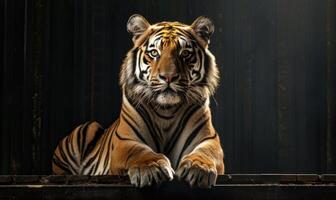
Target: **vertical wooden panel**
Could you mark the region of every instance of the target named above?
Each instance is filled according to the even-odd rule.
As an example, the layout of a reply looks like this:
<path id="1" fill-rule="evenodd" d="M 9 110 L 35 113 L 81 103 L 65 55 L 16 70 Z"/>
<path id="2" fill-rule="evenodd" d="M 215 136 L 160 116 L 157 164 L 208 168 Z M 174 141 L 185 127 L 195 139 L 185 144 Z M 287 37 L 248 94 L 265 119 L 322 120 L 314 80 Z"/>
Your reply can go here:
<path id="1" fill-rule="evenodd" d="M 327 33 L 327 103 L 328 109 L 327 120 L 328 126 L 327 124 L 326 149 L 326 154 L 324 158 L 326 159 L 326 171 L 329 173 L 336 173 L 336 113 L 336 103 L 335 105 L 336 99 L 336 2 L 332 0 L 328 0 L 327 9 L 327 23 L 326 27 Z"/>
<path id="2" fill-rule="evenodd" d="M 320 166 L 315 163 L 319 163 L 320 149 L 320 132 L 325 132 L 325 124 L 323 124 L 325 113 L 324 77 L 325 71 L 325 46 L 323 33 L 323 29 L 325 22 L 324 14 L 325 2 L 307 1 L 277 1 L 277 26 L 278 70 L 279 120 L 279 165 L 281 170 L 285 172 L 319 172 Z"/>
<path id="3" fill-rule="evenodd" d="M 327 114 L 326 81 L 326 66 L 327 52 L 326 33 L 325 29 L 326 25 L 326 14 L 327 6 L 326 1 L 319 2 L 312 0 L 304 3 L 306 7 L 305 9 L 304 16 L 306 29 L 304 37 L 304 41 L 303 50 L 305 62 L 301 65 L 300 74 L 304 71 L 306 71 L 305 89 L 306 107 L 304 108 L 306 117 L 306 130 L 298 132 L 298 138 L 305 138 L 305 140 L 299 139 L 298 142 L 304 149 L 298 152 L 300 157 L 304 159 L 298 169 L 308 173 L 313 172 L 320 173 L 325 171 L 325 158 L 321 159 L 326 154 L 325 150 L 326 146 L 326 135 L 327 125 L 326 118 Z"/>
<path id="4" fill-rule="evenodd" d="M 119 113 L 120 96 L 118 80 L 119 74 L 118 70 L 123 58 L 119 59 L 113 60 L 112 55 L 119 49 L 113 48 L 116 39 L 121 37 L 116 37 L 114 31 L 114 20 L 109 13 L 116 13 L 116 9 L 113 5 L 116 3 L 101 0 L 96 2 L 92 6 L 92 23 L 91 27 L 92 39 L 92 50 L 91 77 L 92 97 L 92 105 L 93 113 L 92 118 L 103 124 L 103 126 L 107 127 L 118 117 Z M 119 26 L 121 31 L 125 31 L 125 26 Z M 122 19 L 121 23 L 125 23 Z M 112 11 L 108 8 L 113 8 Z"/>
<path id="5" fill-rule="evenodd" d="M 287 45 L 286 38 L 287 38 L 286 34 L 289 29 L 286 24 L 288 24 L 290 19 L 287 15 L 287 13 L 292 13 L 292 10 L 284 11 L 286 3 L 283 1 L 277 1 L 276 4 L 277 19 L 276 20 L 276 26 L 277 31 L 276 36 L 276 43 L 275 47 L 276 51 L 277 77 L 278 95 L 278 106 L 277 104 L 278 112 L 278 149 L 278 164 L 279 170 L 283 171 L 288 170 L 293 171 L 296 169 L 295 144 L 295 134 L 291 134 L 290 129 L 290 106 L 289 108 L 290 100 L 289 87 L 291 78 L 290 67 L 289 54 Z M 291 155 L 290 152 L 294 152 Z"/>
<path id="6" fill-rule="evenodd" d="M 264 1 L 260 1 L 257 7 L 253 11 L 255 22 L 253 35 L 254 47 L 251 51 L 248 60 L 254 66 L 253 71 L 253 78 L 254 82 L 253 87 L 253 117 L 252 121 L 253 127 L 253 135 L 251 139 L 253 143 L 253 172 L 258 173 L 262 171 L 268 173 L 273 173 L 278 172 L 277 154 L 278 150 L 277 126 L 277 88 L 276 84 L 277 80 L 276 59 L 276 51 L 275 47 L 276 37 L 276 14 L 275 2 L 266 0 Z"/>
<path id="7" fill-rule="evenodd" d="M 91 1 L 81 1 L 75 0 L 74 3 L 74 51 L 73 80 L 73 84 L 72 88 L 73 92 L 73 123 L 78 125 L 79 124 L 92 119 L 91 98 L 91 83 L 90 79 L 91 75 L 91 69 L 90 67 L 92 62 L 91 27 L 92 18 L 91 7 Z M 63 133 L 59 133 L 58 136 L 60 138 L 64 136 Z"/>
<path id="8" fill-rule="evenodd" d="M 279 103 L 278 107 L 279 117 L 279 164 L 280 170 L 294 172 L 297 170 L 298 161 L 298 157 L 297 153 L 298 149 L 297 145 L 297 136 L 298 132 L 297 128 L 298 124 L 298 105 L 304 105 L 305 101 L 298 103 L 296 97 L 296 88 L 303 84 L 305 72 L 303 71 L 299 77 L 295 77 L 295 69 L 299 67 L 297 61 L 300 55 L 300 48 L 302 48 L 302 43 L 299 43 L 301 38 L 299 33 L 302 27 L 299 26 L 303 17 L 292 19 L 297 14 L 299 6 L 298 2 L 288 1 L 277 1 L 277 39 L 278 71 L 278 81 Z M 303 96 L 303 90 L 299 96 Z"/>
<path id="9" fill-rule="evenodd" d="M 248 166 L 251 166 L 253 161 L 252 138 L 253 131 L 252 124 L 252 103 L 253 105 L 252 94 L 254 65 L 249 60 L 252 56 L 254 45 L 254 38 L 253 40 L 254 33 L 253 26 L 255 23 L 255 19 L 253 15 L 253 11 L 249 9 L 251 1 L 243 0 L 242 1 L 233 1 L 234 10 L 240 10 L 240 13 L 234 12 L 234 26 L 233 30 L 234 38 L 233 36 L 234 44 L 233 49 L 234 55 L 233 59 L 234 65 L 234 72 L 232 75 L 234 78 L 234 87 L 232 88 L 234 91 L 234 113 L 235 111 L 234 120 L 234 125 L 235 129 L 234 136 L 234 152 L 237 158 L 237 170 L 247 173 L 252 169 Z"/>
<path id="10" fill-rule="evenodd" d="M 45 3 L 41 0 L 37 0 L 32 2 L 32 7 L 33 7 L 31 11 L 32 15 L 32 37 L 31 41 L 32 43 L 31 47 L 32 55 L 32 71 L 33 69 L 32 78 L 32 97 L 31 95 L 32 103 L 32 139 L 31 143 L 32 143 L 31 163 L 32 167 L 30 173 L 34 174 L 38 174 L 42 168 L 40 167 L 41 161 L 41 154 L 43 150 L 41 147 L 42 140 L 41 139 L 42 123 L 43 109 L 42 94 L 43 64 L 43 55 L 45 55 L 43 42 L 44 34 L 43 30 L 44 26 L 45 8 Z"/>
<path id="11" fill-rule="evenodd" d="M 1 122 L 0 126 L 2 134 L 0 135 L 1 149 L 0 159 L 4 161 L 5 162 L 1 162 L 0 169 L 0 174 L 4 174 L 8 173 L 9 163 L 8 154 L 5 154 L 4 151 L 8 147 L 4 145 L 7 143 L 8 139 L 7 140 L 8 134 L 5 132 L 3 132 L 5 123 L 2 119 Z M 5 47 L 7 35 L 6 31 L 1 31 L 0 34 L 1 38 L 0 43 L 1 41 L 1 50 L 0 48 L 1 55 L 1 70 L 0 74 L 3 80 L 5 76 L 6 72 L 4 67 L 6 63 L 7 57 L 6 59 L 7 54 L 5 50 Z M 0 2 L 1 14 L 1 23 L 0 25 L 5 28 L 6 26 L 7 28 L 7 10 L 6 1 L 2 1 Z M 1 105 L 0 110 L 2 114 L 4 111 L 4 106 L 3 106 L 6 101 L 7 100 L 3 97 L 4 95 L 4 82 L 2 81 L 0 83 L 1 88 L 0 89 L 2 98 L 0 99 Z"/>
<path id="12" fill-rule="evenodd" d="M 32 50 L 33 42 L 32 44 L 33 32 L 33 19 L 32 21 L 33 14 L 32 10 L 34 5 L 32 1 L 25 0 L 24 11 L 24 23 L 23 54 L 23 78 L 22 97 L 22 101 L 23 110 L 21 114 L 22 116 L 22 136 L 18 140 L 22 140 L 22 160 L 21 158 L 22 165 L 21 174 L 28 174 L 32 172 L 32 155 L 33 147 L 32 149 L 33 133 L 33 117 L 33 92 L 33 60 L 32 58 L 33 54 Z"/>
<path id="13" fill-rule="evenodd" d="M 0 31 L 0 62 L 1 66 L 5 66 L 4 65 L 5 61 L 4 47 L 5 41 L 5 36 L 4 32 L 6 31 Z M 1 10 L 0 19 L 0 25 L 1 27 L 5 27 L 5 9 L 6 9 L 5 5 L 5 1 L 1 1 L 0 4 L 0 12 Z M 4 161 L 0 165 L 0 174 L 2 174 L 6 173 L 7 161 L 7 160 L 3 153 L 0 154 L 0 159 Z M 5 98 L 3 97 L 1 97 L 0 102 L 0 111 L 2 114 L 3 110 L 3 106 L 2 106 L 5 100 Z M 3 95 L 3 81 L 0 81 L 0 94 Z M 2 67 L 0 69 L 0 77 L 4 78 L 4 68 Z M 1 134 L 0 137 L 0 141 L 6 140 L 5 135 L 6 134 Z M 2 130 L 3 122 L 1 121 L 0 125 L 0 129 Z M 2 142 L 1 143 L 2 147 L 3 146 Z M 3 151 L 3 148 L 0 149 Z"/>
<path id="14" fill-rule="evenodd" d="M 73 61 L 73 1 L 47 1 L 45 4 L 45 19 L 43 22 L 44 32 L 43 43 L 43 59 L 42 63 L 43 67 L 42 92 L 42 105 L 43 111 L 41 124 L 42 122 L 40 137 L 40 150 L 48 153 L 41 153 L 40 158 L 40 169 L 38 173 L 50 173 L 52 153 L 59 139 L 59 135 L 65 133 L 63 132 L 69 133 L 70 129 L 74 126 L 72 122 L 73 108 L 72 102 L 73 68 L 74 70 Z"/>
<path id="15" fill-rule="evenodd" d="M 27 155 L 29 158 L 29 147 L 27 152 L 25 147 L 29 146 L 29 129 L 30 131 L 27 115 L 31 114 L 29 102 L 30 90 L 30 83 L 28 80 L 31 72 L 26 67 L 30 65 L 24 61 L 26 61 L 25 40 L 25 3 L 21 1 L 2 1 L 3 26 L 4 30 L 3 35 L 3 60 L 1 64 L 2 75 L 1 80 L 1 94 L 2 98 L 1 105 L 1 154 L 1 169 L 0 173 L 9 173 L 22 174 L 28 167 L 25 162 Z M 27 136 L 24 128 L 28 128 L 28 133 Z M 24 143 L 27 139 L 28 144 Z M 28 102 L 23 101 L 28 99 Z"/>

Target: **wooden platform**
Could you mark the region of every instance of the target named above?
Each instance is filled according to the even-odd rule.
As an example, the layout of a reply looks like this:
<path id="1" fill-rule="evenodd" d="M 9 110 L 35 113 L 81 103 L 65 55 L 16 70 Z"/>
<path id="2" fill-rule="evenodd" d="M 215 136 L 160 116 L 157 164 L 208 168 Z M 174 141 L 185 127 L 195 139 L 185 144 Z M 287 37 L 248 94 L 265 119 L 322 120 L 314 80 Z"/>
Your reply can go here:
<path id="1" fill-rule="evenodd" d="M 177 199 L 216 199 L 316 199 L 321 200 L 325 199 L 336 200 L 336 174 L 330 174 L 319 175 L 311 174 L 232 174 L 218 177 L 216 186 L 210 189 L 199 189 L 191 188 L 184 183 L 175 180 L 158 187 L 154 186 L 150 188 L 138 189 L 131 186 L 127 177 L 105 176 L 96 176 L 92 177 L 88 176 L 0 176 L 0 199 L 99 199 L 111 199 L 115 200 L 128 199 L 160 199 Z"/>

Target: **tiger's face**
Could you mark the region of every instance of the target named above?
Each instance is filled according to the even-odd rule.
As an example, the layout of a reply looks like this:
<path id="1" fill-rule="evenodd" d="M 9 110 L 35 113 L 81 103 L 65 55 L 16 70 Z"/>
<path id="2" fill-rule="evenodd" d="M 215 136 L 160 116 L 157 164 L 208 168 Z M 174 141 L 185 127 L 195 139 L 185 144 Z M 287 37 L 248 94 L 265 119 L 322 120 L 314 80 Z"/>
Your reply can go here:
<path id="1" fill-rule="evenodd" d="M 209 38 L 214 29 L 213 25 L 209 19 L 202 17 L 196 19 L 194 23 L 190 26 L 177 22 L 163 22 L 151 25 L 140 15 L 132 15 L 127 24 L 128 29 L 133 35 L 134 46 L 127 56 L 122 67 L 120 82 L 128 97 L 138 103 L 153 103 L 159 106 L 175 106 L 184 103 L 195 103 L 202 104 L 213 94 L 218 82 L 218 71 L 214 57 L 208 49 Z"/>

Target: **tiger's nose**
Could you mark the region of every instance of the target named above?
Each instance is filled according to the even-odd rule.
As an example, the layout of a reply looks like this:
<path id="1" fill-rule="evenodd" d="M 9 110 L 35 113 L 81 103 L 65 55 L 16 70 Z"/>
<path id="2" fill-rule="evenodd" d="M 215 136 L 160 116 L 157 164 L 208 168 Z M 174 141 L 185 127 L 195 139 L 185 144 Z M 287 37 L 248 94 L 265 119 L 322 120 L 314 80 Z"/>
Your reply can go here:
<path id="1" fill-rule="evenodd" d="M 164 81 L 169 84 L 170 83 L 178 80 L 178 79 L 180 75 L 176 73 L 171 74 L 167 73 L 160 73 L 159 75 L 159 79 L 163 81 Z"/>

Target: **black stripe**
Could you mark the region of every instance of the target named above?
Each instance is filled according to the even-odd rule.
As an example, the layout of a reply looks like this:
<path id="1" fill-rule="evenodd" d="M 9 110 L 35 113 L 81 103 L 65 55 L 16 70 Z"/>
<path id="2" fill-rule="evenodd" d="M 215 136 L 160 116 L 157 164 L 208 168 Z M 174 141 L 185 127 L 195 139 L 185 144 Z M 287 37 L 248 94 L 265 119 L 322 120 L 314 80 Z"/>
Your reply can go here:
<path id="1" fill-rule="evenodd" d="M 154 31 L 151 35 L 155 36 L 158 32 L 162 31 L 165 27 L 161 27 L 163 28 L 160 28 Z"/>
<path id="2" fill-rule="evenodd" d="M 99 153 L 98 157 L 97 164 L 95 167 L 95 172 L 97 168 L 100 163 L 103 162 L 103 167 L 105 170 L 106 162 L 109 160 L 105 158 L 108 154 L 109 150 L 108 145 L 106 150 L 106 143 L 110 141 L 107 141 L 108 137 L 106 134 L 105 137 L 102 139 L 104 140 L 99 149 Z M 104 157 L 104 154 L 106 151 L 106 155 Z"/>
<path id="3" fill-rule="evenodd" d="M 94 167 L 92 165 L 91 168 L 88 173 L 87 175 L 93 175 L 94 173 Z M 86 168 L 87 170 L 87 167 Z"/>
<path id="4" fill-rule="evenodd" d="M 102 159 L 102 153 L 104 150 L 104 148 L 101 148 L 98 150 L 98 158 L 97 156 L 93 156 L 96 158 L 97 158 L 97 159 L 96 163 L 93 168 L 95 169 L 93 170 L 96 175 L 97 169 Z M 102 149 L 102 151 L 100 150 Z"/>
<path id="5" fill-rule="evenodd" d="M 128 124 L 136 135 L 143 143 L 147 145 L 146 141 L 145 140 L 135 127 L 131 124 L 129 120 L 121 115 L 121 117 L 123 117 L 127 124 Z"/>
<path id="6" fill-rule="evenodd" d="M 114 133 L 115 133 L 118 127 L 120 122 L 119 118 L 113 123 L 113 127 L 110 127 L 107 131 L 107 133 L 113 134 L 111 136 L 111 138 L 110 140 L 112 141 Z M 113 149 L 113 141 L 112 143 L 112 151 Z"/>
<path id="7" fill-rule="evenodd" d="M 84 170 L 88 168 L 88 166 L 92 164 L 95 159 L 97 158 L 97 154 L 99 154 L 99 148 L 95 153 L 90 155 L 92 157 L 85 163 L 87 164 L 83 166 L 83 168 Z M 92 168 L 97 165 L 97 162 L 96 162 Z M 88 157 L 89 157 L 89 155 L 85 156 Z M 90 174 L 92 170 L 93 169 L 91 169 Z M 91 151 L 90 153 L 92 153 Z"/>
<path id="8" fill-rule="evenodd" d="M 193 41 L 195 41 L 198 45 L 196 38 L 189 32 L 179 28 L 178 29 L 183 35 L 188 37 L 189 38 Z"/>
<path id="9" fill-rule="evenodd" d="M 66 167 L 68 166 L 66 166 L 62 163 L 61 162 L 57 157 L 57 159 L 55 158 L 56 156 L 55 154 L 52 160 L 53 161 L 53 165 L 54 164 L 61 169 L 67 173 L 65 174 L 72 174 L 71 171 Z"/>
<path id="10" fill-rule="evenodd" d="M 150 60 L 148 60 L 146 56 L 143 56 L 143 62 L 145 65 L 149 65 Z M 144 71 L 144 73 L 148 72 L 150 66 L 147 66 L 146 70 L 142 70 Z"/>
<path id="11" fill-rule="evenodd" d="M 199 132 L 208 121 L 208 119 L 207 119 L 199 125 L 189 136 L 186 141 L 178 158 L 177 163 L 179 163 L 181 158 L 181 157 L 186 149 L 192 142 L 195 138 Z"/>
<path id="12" fill-rule="evenodd" d="M 177 106 L 173 112 L 172 115 L 174 115 L 178 112 L 176 111 L 179 111 L 182 104 L 178 106 Z"/>
<path id="13" fill-rule="evenodd" d="M 132 66 L 133 64 L 132 69 L 133 70 L 131 74 L 134 74 L 136 69 L 135 69 L 137 65 L 137 60 L 138 62 L 137 57 L 137 52 L 140 51 L 139 48 L 135 48 L 132 52 L 133 56 L 132 62 L 133 60 Z M 133 77 L 134 83 L 135 84 L 139 83 L 139 80 L 135 77 L 134 79 Z M 125 77 L 128 78 L 130 77 Z"/>
<path id="14" fill-rule="evenodd" d="M 121 135 L 117 132 L 116 131 L 116 135 L 119 140 L 127 140 L 136 141 L 137 143 L 137 141 L 133 139 L 120 136 Z"/>
<path id="15" fill-rule="evenodd" d="M 185 39 L 181 37 L 179 39 L 183 40 L 186 44 L 186 47 L 188 42 L 186 39 Z M 180 33 L 178 33 L 178 35 L 182 36 L 186 36 Z"/>
<path id="16" fill-rule="evenodd" d="M 137 147 L 137 146 L 135 143 L 131 148 L 130 147 L 128 151 L 129 153 L 127 157 L 125 162 L 127 166 L 129 159 L 135 154 L 133 153 L 139 152 L 133 149 Z"/>
<path id="17" fill-rule="evenodd" d="M 210 136 L 205 138 L 201 140 L 199 144 L 200 144 L 206 141 L 207 140 L 213 139 L 217 137 L 217 134 L 212 135 L 214 136 Z"/>
<path id="18" fill-rule="evenodd" d="M 195 105 L 191 105 L 192 108 L 187 110 L 187 112 L 185 112 L 178 126 L 178 129 L 173 136 L 169 143 L 165 146 L 164 151 L 165 155 L 171 154 L 170 153 L 171 151 L 178 139 L 181 133 L 185 127 L 186 124 L 190 118 L 200 107 L 201 106 Z"/>
<path id="19" fill-rule="evenodd" d="M 200 60 L 200 66 L 198 71 L 194 70 L 193 69 L 193 73 L 196 73 L 197 77 L 198 76 L 195 81 L 199 81 L 201 77 L 201 71 L 204 66 L 202 65 L 203 61 L 202 52 L 199 48 L 196 53 L 197 53 Z"/>
<path id="20" fill-rule="evenodd" d="M 88 125 L 88 121 L 87 123 L 83 124 L 80 129 L 80 134 L 81 135 L 77 136 L 82 138 L 81 148 L 81 152 L 85 151 L 87 149 L 83 149 L 86 147 L 86 137 Z"/>
<path id="21" fill-rule="evenodd" d="M 108 154 L 110 153 L 110 149 L 112 149 L 111 146 L 112 140 L 112 136 L 109 137 L 107 137 L 108 141 L 108 142 L 107 146 L 108 150 L 109 153 Z"/>
<path id="22" fill-rule="evenodd" d="M 85 158 L 90 151 L 92 151 L 101 137 L 104 133 L 104 129 L 99 128 L 97 131 L 97 132 L 94 133 L 94 137 L 92 141 L 89 143 L 88 144 L 86 148 L 85 149 L 85 150 L 82 155 L 81 158 Z"/>
<path id="23" fill-rule="evenodd" d="M 143 80 L 142 77 L 143 76 L 140 64 L 141 62 L 142 51 L 139 49 L 139 51 L 137 53 L 137 57 L 136 61 L 137 63 L 136 64 L 139 70 L 140 74 L 139 75 L 139 79 L 142 80 Z"/>
<path id="24" fill-rule="evenodd" d="M 76 171 L 78 170 L 74 170 L 75 169 L 74 168 L 71 164 L 70 162 L 69 164 L 69 157 L 67 157 L 64 153 L 63 148 L 59 148 L 59 151 L 61 155 L 62 159 L 64 162 L 65 163 L 69 166 L 67 167 L 73 169 L 74 172 L 75 171 Z"/>
<path id="25" fill-rule="evenodd" d="M 156 111 L 157 110 L 153 108 L 152 104 L 150 104 L 151 109 L 152 109 L 157 116 L 164 119 L 169 120 L 175 117 L 174 115 L 168 116 L 161 115 L 161 114 Z"/>
<path id="26" fill-rule="evenodd" d="M 64 159 L 63 160 L 56 155 L 58 154 L 54 154 L 53 159 L 53 161 L 57 161 L 59 165 L 61 165 L 69 170 L 68 168 L 70 167 L 68 165 L 70 164 L 63 161 Z"/>
<path id="27" fill-rule="evenodd" d="M 73 139 L 73 135 L 75 134 L 72 134 L 68 136 L 70 136 L 69 140 L 70 138 L 71 143 L 70 147 L 72 152 L 73 152 L 73 155 L 77 155 L 75 154 L 79 153 L 81 152 L 75 152 L 74 147 L 75 145 L 73 144 L 77 141 Z"/>
<path id="28" fill-rule="evenodd" d="M 76 164 L 77 164 L 76 159 L 72 154 L 70 151 L 69 146 L 69 145 L 71 146 L 73 145 L 71 141 L 70 140 L 69 136 L 67 137 L 66 138 L 65 150 L 67 151 L 68 155 L 68 159 L 69 159 Z"/>
<path id="29" fill-rule="evenodd" d="M 152 121 L 149 116 L 149 115 L 144 109 L 141 105 L 140 105 L 138 109 L 137 110 L 139 114 L 140 114 L 142 118 L 149 130 L 151 136 L 154 142 L 156 149 L 156 150 L 160 152 L 161 149 L 160 148 L 159 142 L 156 137 L 154 128 L 152 127 L 154 127 Z"/>
<path id="30" fill-rule="evenodd" d="M 161 33 L 156 35 L 153 37 L 158 37 L 152 42 L 154 43 L 161 39 L 162 39 L 162 37 L 163 33 Z"/>
<path id="31" fill-rule="evenodd" d="M 105 154 L 104 161 L 104 169 L 108 168 L 109 168 L 108 163 L 110 155 L 110 149 L 107 149 L 106 156 Z M 110 143 L 109 141 L 108 144 L 108 148 L 110 144 Z M 106 170 L 102 170 L 104 171 Z"/>
<path id="32" fill-rule="evenodd" d="M 206 76 L 208 73 L 210 64 L 210 60 L 208 55 L 204 52 L 203 54 L 204 56 L 204 64 L 203 66 L 205 70 L 204 71 L 204 79 L 203 77 L 202 83 L 207 83 L 207 78 L 206 80 L 207 76 Z"/>
<path id="33" fill-rule="evenodd" d="M 128 111 L 127 111 L 125 106 L 122 106 L 121 111 L 122 111 L 121 115 L 124 115 L 128 118 L 136 125 L 138 125 L 136 121 L 129 115 Z"/>
<path id="34" fill-rule="evenodd" d="M 82 138 L 80 134 L 80 132 L 82 128 L 81 126 L 79 129 L 79 130 L 76 131 L 77 135 L 77 145 L 79 148 L 80 153 L 82 150 L 82 145 L 81 147 L 82 144 L 80 139 Z"/>

